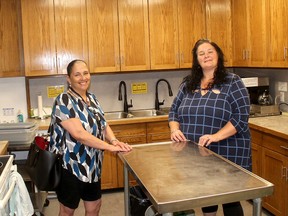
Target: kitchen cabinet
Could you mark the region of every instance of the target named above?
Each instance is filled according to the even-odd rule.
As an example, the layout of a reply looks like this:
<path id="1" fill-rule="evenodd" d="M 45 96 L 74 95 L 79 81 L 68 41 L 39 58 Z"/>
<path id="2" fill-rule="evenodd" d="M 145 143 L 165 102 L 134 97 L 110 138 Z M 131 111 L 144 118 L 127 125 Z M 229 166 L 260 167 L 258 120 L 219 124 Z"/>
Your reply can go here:
<path id="1" fill-rule="evenodd" d="M 66 74 L 66 67 L 71 60 L 78 59 L 88 60 L 87 28 L 86 19 L 86 7 L 85 0 L 76 0 L 71 3 L 71 1 L 65 0 L 45 0 L 41 1 L 35 0 L 21 0 L 22 14 L 23 38 L 25 64 L 25 76 L 40 76 L 62 74 Z"/>
<path id="2" fill-rule="evenodd" d="M 232 30 L 233 52 L 233 66 L 255 66 L 262 67 L 267 64 L 267 51 L 266 15 L 266 0 L 232 0 Z"/>
<path id="3" fill-rule="evenodd" d="M 20 76 L 24 75 L 23 64 L 23 51 L 21 35 L 20 15 L 21 13 L 20 2 L 16 0 L 9 0 L 1 1 L 0 2 L 0 57 L 1 55 L 0 64 L 0 77 L 13 77 Z"/>
<path id="4" fill-rule="evenodd" d="M 191 51 L 194 45 L 197 40 L 206 36 L 205 25 L 205 3 L 199 0 L 195 1 L 177 0 L 166 1 L 157 0 L 153 1 L 149 1 L 149 19 L 150 39 L 151 69 L 165 69 L 186 68 L 190 68 L 192 64 L 192 56 Z"/>
<path id="5" fill-rule="evenodd" d="M 231 28 L 232 30 L 231 23 L 231 4 L 230 0 L 206 0 L 206 24 L 207 38 L 218 44 L 217 45 L 222 49 L 225 57 L 225 65 L 228 66 L 232 66 L 232 43 L 231 36 L 232 38 Z"/>
<path id="6" fill-rule="evenodd" d="M 252 159 L 252 172 L 256 174 L 257 175 L 262 176 L 261 170 L 262 164 L 262 159 L 261 161 L 262 155 L 262 149 L 261 145 L 262 139 L 262 133 L 256 130 L 250 129 L 251 135 L 251 141 Z"/>
<path id="7" fill-rule="evenodd" d="M 252 148 L 253 172 L 258 175 L 270 182 L 274 184 L 274 190 L 273 195 L 263 198 L 263 206 L 272 213 L 278 216 L 286 216 L 288 213 L 288 154 L 288 140 L 274 135 L 263 132 L 257 129 L 250 128 L 252 139 Z"/>
<path id="8" fill-rule="evenodd" d="M 137 144 L 146 143 L 146 123 L 141 123 L 137 124 L 115 125 L 110 126 L 114 133 L 115 137 L 119 140 L 123 142 L 126 142 L 132 145 Z M 118 158 L 117 154 L 111 153 L 109 153 L 110 158 L 111 157 L 109 162 L 113 164 L 109 166 L 114 166 L 116 167 L 116 171 L 111 170 L 106 168 L 108 164 L 103 168 L 102 183 L 102 187 L 105 188 L 105 184 L 111 186 L 108 188 L 114 187 L 111 188 L 115 188 L 124 187 L 124 182 L 123 165 L 122 161 Z M 135 181 L 132 176 L 130 176 L 131 182 L 134 183 Z M 105 179 L 105 177 L 109 177 L 109 179 Z M 109 182 L 110 180 L 110 185 L 106 183 Z M 106 159 L 105 157 L 104 162 Z M 105 154 L 107 153 L 106 151 Z"/>
<path id="9" fill-rule="evenodd" d="M 288 5 L 288 0 L 267 0 L 267 25 L 268 41 L 267 43 L 269 47 L 269 51 L 268 66 L 271 67 L 288 67 L 288 36 L 287 38 L 288 32 L 288 15 L 287 11 Z"/>
<path id="10" fill-rule="evenodd" d="M 88 34 L 89 52 L 89 58 L 90 68 L 92 72 L 106 72 L 125 71 L 150 70 L 149 40 L 148 17 L 147 1 L 137 0 L 133 1 L 125 0 L 113 0 L 109 1 L 103 0 L 96 1 L 88 0 L 87 5 Z"/>
<path id="11" fill-rule="evenodd" d="M 158 122 L 148 122 L 147 125 L 147 143 L 160 142 L 169 141 L 171 140 L 170 135 L 170 129 L 168 123 L 168 121 L 160 121 Z"/>

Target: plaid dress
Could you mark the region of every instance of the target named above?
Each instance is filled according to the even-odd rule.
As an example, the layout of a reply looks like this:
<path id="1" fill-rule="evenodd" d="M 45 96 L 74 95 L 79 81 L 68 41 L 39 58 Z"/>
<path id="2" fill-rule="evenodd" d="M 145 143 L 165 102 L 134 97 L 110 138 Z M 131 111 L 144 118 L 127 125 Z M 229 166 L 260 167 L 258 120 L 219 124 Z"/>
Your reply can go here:
<path id="1" fill-rule="evenodd" d="M 237 130 L 236 134 L 226 139 L 216 143 L 211 143 L 207 148 L 237 164 L 251 171 L 251 147 L 250 134 L 248 122 L 250 107 L 250 102 L 248 92 L 239 76 L 228 72 L 228 81 L 217 88 L 208 89 L 207 92 L 201 94 L 202 90 L 200 88 L 195 90 L 194 94 L 184 91 L 185 83 L 181 84 L 179 91 L 172 104 L 169 115 L 169 121 L 176 121 L 180 123 L 180 129 L 187 139 L 198 143 L 201 136 L 205 134 L 213 134 L 218 132 L 229 120 Z"/>

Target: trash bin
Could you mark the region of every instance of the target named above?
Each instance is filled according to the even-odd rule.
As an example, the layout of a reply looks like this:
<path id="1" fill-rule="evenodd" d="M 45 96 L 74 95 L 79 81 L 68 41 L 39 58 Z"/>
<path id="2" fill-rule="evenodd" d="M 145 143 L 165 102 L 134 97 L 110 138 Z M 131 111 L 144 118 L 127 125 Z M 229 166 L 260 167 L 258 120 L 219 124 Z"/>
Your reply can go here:
<path id="1" fill-rule="evenodd" d="M 152 204 L 149 200 L 145 194 L 142 190 L 140 186 L 137 185 L 130 188 L 130 210 L 131 216 L 145 216 L 145 212 L 148 207 L 152 205 Z"/>

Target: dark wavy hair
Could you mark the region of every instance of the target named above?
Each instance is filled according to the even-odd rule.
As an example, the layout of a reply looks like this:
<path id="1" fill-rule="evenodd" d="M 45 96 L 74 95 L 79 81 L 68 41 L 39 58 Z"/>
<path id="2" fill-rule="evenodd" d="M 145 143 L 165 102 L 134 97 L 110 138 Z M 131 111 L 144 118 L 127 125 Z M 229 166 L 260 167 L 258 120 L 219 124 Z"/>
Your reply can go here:
<path id="1" fill-rule="evenodd" d="M 207 39 L 199 39 L 195 44 L 192 50 L 193 61 L 192 66 L 191 73 L 183 79 L 182 84 L 185 83 L 185 90 L 189 92 L 193 92 L 200 86 L 201 80 L 203 77 L 203 71 L 198 61 L 197 56 L 197 51 L 199 46 L 205 43 L 208 43 L 212 45 L 215 49 L 218 55 L 218 60 L 217 67 L 215 70 L 214 75 L 213 82 L 209 84 L 208 88 L 211 88 L 216 85 L 216 86 L 220 86 L 221 84 L 226 82 L 227 73 L 226 69 L 224 65 L 224 55 L 220 47 L 215 43 Z"/>

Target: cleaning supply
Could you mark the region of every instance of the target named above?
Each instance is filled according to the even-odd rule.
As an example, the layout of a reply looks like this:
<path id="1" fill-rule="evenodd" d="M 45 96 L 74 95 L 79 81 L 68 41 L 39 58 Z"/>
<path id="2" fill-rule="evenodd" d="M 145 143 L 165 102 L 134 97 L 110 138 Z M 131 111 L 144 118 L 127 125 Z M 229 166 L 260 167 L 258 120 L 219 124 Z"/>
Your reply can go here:
<path id="1" fill-rule="evenodd" d="M 17 114 L 17 118 L 18 122 L 24 122 L 23 112 L 22 114 L 21 110 L 19 110 Z"/>

